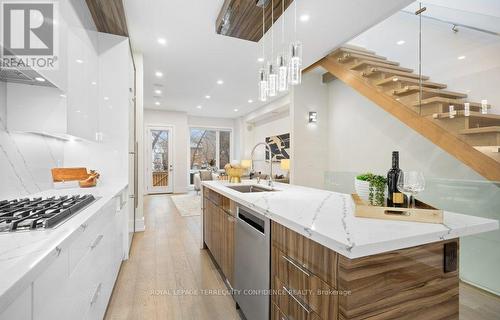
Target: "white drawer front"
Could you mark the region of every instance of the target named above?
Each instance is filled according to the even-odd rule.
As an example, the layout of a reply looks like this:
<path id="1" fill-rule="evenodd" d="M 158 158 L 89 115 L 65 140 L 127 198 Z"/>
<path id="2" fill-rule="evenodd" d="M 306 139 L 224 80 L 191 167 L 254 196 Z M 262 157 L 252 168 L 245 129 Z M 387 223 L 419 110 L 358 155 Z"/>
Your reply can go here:
<path id="1" fill-rule="evenodd" d="M 33 283 L 33 299 L 34 319 L 37 320 L 54 319 L 54 314 L 58 311 L 58 306 L 65 295 L 65 286 L 67 285 L 69 277 L 69 257 L 67 249 L 56 248 L 52 254 L 55 256 L 55 260 L 44 270 L 42 274 L 37 277 Z"/>
<path id="2" fill-rule="evenodd" d="M 0 313 L 0 320 L 14 320 L 12 319 L 21 320 L 31 320 L 32 310 L 32 287 L 31 285 L 26 289 L 25 289 L 21 295 L 16 298 L 4 311 Z"/>

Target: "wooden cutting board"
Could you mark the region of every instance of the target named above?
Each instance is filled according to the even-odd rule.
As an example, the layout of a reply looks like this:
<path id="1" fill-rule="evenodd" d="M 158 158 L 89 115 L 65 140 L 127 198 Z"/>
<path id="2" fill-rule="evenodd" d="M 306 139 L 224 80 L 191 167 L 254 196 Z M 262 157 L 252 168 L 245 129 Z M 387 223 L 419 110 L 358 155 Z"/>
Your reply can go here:
<path id="1" fill-rule="evenodd" d="M 71 181 L 78 181 L 85 180 L 89 177 L 89 173 L 88 173 L 86 168 L 54 168 L 51 170 L 53 179 L 54 182 Z"/>

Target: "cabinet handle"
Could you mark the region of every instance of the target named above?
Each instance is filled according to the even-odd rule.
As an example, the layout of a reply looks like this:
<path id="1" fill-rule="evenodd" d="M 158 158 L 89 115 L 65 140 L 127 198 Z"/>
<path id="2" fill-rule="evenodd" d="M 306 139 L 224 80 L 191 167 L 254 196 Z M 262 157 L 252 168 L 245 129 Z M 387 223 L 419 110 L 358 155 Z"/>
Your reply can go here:
<path id="1" fill-rule="evenodd" d="M 96 238 L 91 246 L 91 249 L 95 249 L 103 238 L 104 237 L 102 234 L 100 235 Z"/>
<path id="2" fill-rule="evenodd" d="M 102 287 L 102 283 L 99 283 L 98 287 L 97 287 L 95 292 L 91 300 L 90 304 L 91 306 L 95 304 L 100 294 L 100 292 Z"/>
<path id="3" fill-rule="evenodd" d="M 88 226 L 89 225 L 85 223 L 81 225 L 81 227 L 83 230 L 84 232 Z"/>
<path id="4" fill-rule="evenodd" d="M 305 305 L 297 298 L 293 295 L 293 293 L 284 286 L 282 286 L 283 290 L 297 303 L 298 303 L 303 310 L 308 314 L 310 313 L 310 309 Z"/>
<path id="5" fill-rule="evenodd" d="M 299 270 L 307 276 L 310 277 L 310 273 L 297 263 L 293 260 L 292 259 L 287 257 L 287 256 L 282 255 L 282 258 L 289 263 Z"/>
<path id="6" fill-rule="evenodd" d="M 228 221 L 233 222 L 237 221 L 236 220 L 233 216 L 229 215 L 228 216 Z"/>
<path id="7" fill-rule="evenodd" d="M 61 254 L 62 250 L 62 248 L 58 247 L 55 248 L 55 249 L 57 257 Z"/>

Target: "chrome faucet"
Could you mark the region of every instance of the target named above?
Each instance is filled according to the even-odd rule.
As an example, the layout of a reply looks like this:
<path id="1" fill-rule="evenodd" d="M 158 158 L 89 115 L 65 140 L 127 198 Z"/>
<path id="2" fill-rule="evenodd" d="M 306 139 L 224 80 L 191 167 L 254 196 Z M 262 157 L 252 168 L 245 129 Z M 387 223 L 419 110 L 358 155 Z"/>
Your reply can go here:
<path id="1" fill-rule="evenodd" d="M 251 170 L 255 175 L 254 162 L 254 155 L 255 151 L 258 146 L 263 145 L 269 150 L 270 158 L 270 172 L 268 180 L 268 186 L 272 188 L 273 187 L 274 187 L 273 179 L 273 175 L 272 156 L 272 150 L 269 144 L 264 142 L 260 142 L 255 145 L 252 150 L 251 155 Z M 260 176 L 258 176 L 257 179 L 257 183 L 260 183 Z"/>

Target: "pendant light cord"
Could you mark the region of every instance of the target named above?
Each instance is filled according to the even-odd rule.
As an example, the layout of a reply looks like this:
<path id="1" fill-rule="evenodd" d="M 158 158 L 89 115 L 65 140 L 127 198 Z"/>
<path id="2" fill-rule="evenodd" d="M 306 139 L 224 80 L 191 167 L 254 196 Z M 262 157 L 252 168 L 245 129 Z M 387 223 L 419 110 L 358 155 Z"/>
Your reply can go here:
<path id="1" fill-rule="evenodd" d="M 263 19 L 262 36 L 262 52 L 263 66 L 265 63 L 265 10 L 263 5 L 262 9 L 263 15 Z"/>
<path id="2" fill-rule="evenodd" d="M 272 12 L 271 21 L 271 42 L 272 40 L 271 47 L 271 64 L 274 56 L 274 27 L 273 29 L 274 21 L 274 0 L 272 0 L 272 5 L 271 14 Z"/>
<path id="3" fill-rule="evenodd" d="M 297 1 L 299 0 L 294 0 L 294 32 L 295 40 L 297 40 Z"/>
<path id="4" fill-rule="evenodd" d="M 284 46 L 285 42 L 285 16 L 284 12 L 285 0 L 281 0 L 282 4 L 282 31 L 281 29 L 282 33 L 282 46 Z"/>

